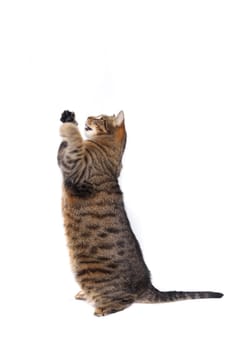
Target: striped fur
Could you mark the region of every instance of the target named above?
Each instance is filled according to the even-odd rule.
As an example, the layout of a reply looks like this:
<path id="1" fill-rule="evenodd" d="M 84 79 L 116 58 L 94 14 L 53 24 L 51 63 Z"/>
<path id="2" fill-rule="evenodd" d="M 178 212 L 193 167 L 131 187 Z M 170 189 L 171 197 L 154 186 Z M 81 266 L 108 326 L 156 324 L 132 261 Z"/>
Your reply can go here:
<path id="1" fill-rule="evenodd" d="M 58 152 L 58 162 L 63 175 L 63 193 L 62 206 L 65 229 L 73 273 L 82 290 L 76 295 L 77 299 L 90 301 L 95 307 L 95 315 L 101 316 L 122 310 L 129 306 L 134 302 L 153 303 L 185 299 L 221 297 L 221 293 L 205 292 L 162 292 L 154 288 L 151 283 L 150 273 L 144 261 L 138 241 L 133 233 L 125 211 L 122 193 L 118 183 L 118 179 L 121 169 L 121 163 L 126 141 L 126 135 L 123 111 L 116 116 L 106 117 L 108 116 L 91 117 L 87 118 L 86 129 L 87 139 L 83 140 L 78 128 L 74 113 L 65 111 L 61 117 L 62 124 L 60 132 L 63 139 Z"/>

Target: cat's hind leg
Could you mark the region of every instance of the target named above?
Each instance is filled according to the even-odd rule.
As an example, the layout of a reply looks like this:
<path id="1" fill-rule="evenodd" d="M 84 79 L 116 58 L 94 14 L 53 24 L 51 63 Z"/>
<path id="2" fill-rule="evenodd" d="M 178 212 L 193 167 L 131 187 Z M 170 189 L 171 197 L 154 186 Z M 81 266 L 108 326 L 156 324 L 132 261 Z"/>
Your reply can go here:
<path id="1" fill-rule="evenodd" d="M 124 298 L 117 300 L 110 300 L 97 304 L 95 310 L 94 315 L 99 317 L 104 316 L 121 311 L 125 309 L 131 305 L 134 301 L 134 299 L 130 297 L 129 298 L 127 297 L 128 298 Z"/>
<path id="2" fill-rule="evenodd" d="M 75 296 L 76 301 L 77 300 L 81 300 L 86 301 L 87 299 L 84 292 L 83 291 L 79 291 Z"/>

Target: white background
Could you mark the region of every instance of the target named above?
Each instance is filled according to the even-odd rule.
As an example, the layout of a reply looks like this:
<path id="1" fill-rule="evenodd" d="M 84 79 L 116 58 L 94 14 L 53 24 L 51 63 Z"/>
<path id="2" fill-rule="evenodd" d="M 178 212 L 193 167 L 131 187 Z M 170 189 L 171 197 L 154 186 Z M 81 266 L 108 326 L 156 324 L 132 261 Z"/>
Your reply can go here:
<path id="1" fill-rule="evenodd" d="M 169 1 L 165 0 L 157 1 L 68 1 L 18 1 L 2 0 L 0 7 L 1 62 L 0 69 L 0 111 L 1 121 L 0 138 L 1 164 L 0 199 L 1 203 L 0 238 L 0 312 L 1 328 L 0 347 L 5 350 L 12 349 L 135 349 L 232 349 L 232 265 L 232 214 L 233 204 L 232 129 L 233 59 L 232 38 L 233 30 L 231 1 Z M 124 109 L 128 138 L 121 180 L 128 214 L 134 230 L 141 243 L 146 261 L 152 273 L 154 285 L 162 290 L 216 290 L 226 294 L 222 300 L 190 301 L 157 305 L 134 305 L 123 312 L 103 318 L 94 318 L 92 306 L 73 299 L 78 289 L 70 269 L 60 210 L 61 176 L 56 163 L 56 153 L 60 139 L 58 135 L 60 113 L 66 108 L 75 111 L 82 131 L 87 115 L 112 114 Z"/>

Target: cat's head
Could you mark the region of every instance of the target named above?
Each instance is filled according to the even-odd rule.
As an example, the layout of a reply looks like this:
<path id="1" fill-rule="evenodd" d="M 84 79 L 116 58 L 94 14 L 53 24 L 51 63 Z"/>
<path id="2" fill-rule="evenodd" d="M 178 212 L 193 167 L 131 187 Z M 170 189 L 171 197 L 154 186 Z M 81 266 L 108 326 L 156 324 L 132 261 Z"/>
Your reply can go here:
<path id="1" fill-rule="evenodd" d="M 88 117 L 86 122 L 85 129 L 86 134 L 87 138 L 90 138 L 103 135 L 115 135 L 121 133 L 121 134 L 125 133 L 124 122 L 124 115 L 123 110 L 116 115 L 110 116 L 102 115 L 95 117 Z"/>

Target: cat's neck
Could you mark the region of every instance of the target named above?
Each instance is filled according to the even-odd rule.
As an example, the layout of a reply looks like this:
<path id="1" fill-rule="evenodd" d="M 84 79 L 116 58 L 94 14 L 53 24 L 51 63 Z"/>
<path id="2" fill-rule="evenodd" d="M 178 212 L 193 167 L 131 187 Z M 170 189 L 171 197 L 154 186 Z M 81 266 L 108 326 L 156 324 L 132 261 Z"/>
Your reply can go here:
<path id="1" fill-rule="evenodd" d="M 100 149 L 100 150 L 104 148 L 104 152 L 106 152 L 108 156 L 110 162 L 112 166 L 110 167 L 112 170 L 111 175 L 113 175 L 113 177 L 117 179 L 120 176 L 122 158 L 125 144 L 122 144 L 117 138 L 112 135 L 100 135 L 91 138 L 85 141 L 88 144 L 96 145 L 96 147 Z"/>

